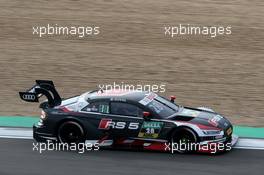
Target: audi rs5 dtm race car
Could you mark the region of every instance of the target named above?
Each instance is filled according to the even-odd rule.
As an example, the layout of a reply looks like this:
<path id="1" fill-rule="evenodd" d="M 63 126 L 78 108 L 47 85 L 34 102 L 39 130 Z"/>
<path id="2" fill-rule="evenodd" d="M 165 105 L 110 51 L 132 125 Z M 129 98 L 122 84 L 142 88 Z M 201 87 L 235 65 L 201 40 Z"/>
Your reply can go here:
<path id="1" fill-rule="evenodd" d="M 233 128 L 231 123 L 223 116 L 208 108 L 203 107 L 197 108 L 184 107 L 174 103 L 175 97 L 172 96 L 170 100 L 151 92 L 112 90 L 98 90 L 90 91 L 80 95 L 66 99 L 62 99 L 58 93 L 52 81 L 44 80 L 36 80 L 36 85 L 27 91 L 23 92 L 19 92 L 21 99 L 28 102 L 38 102 L 42 95 L 46 96 L 47 100 L 40 104 L 42 111 L 39 122 L 33 126 L 33 136 L 36 141 L 43 142 L 50 140 L 61 143 L 85 143 L 91 141 L 98 143 L 101 147 L 105 146 L 113 148 L 128 148 L 142 150 L 153 150 L 169 152 L 177 151 L 181 153 L 192 152 L 207 152 L 212 153 L 230 150 L 239 138 L 233 134 Z"/>

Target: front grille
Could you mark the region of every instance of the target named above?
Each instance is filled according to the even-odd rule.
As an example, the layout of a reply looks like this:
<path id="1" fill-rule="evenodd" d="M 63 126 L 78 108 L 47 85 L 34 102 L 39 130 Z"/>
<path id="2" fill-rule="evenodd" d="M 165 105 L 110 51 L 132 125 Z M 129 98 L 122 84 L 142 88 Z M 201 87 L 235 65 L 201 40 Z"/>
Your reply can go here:
<path id="1" fill-rule="evenodd" d="M 215 140 L 215 136 L 204 136 L 206 137 L 201 137 L 201 141 Z"/>

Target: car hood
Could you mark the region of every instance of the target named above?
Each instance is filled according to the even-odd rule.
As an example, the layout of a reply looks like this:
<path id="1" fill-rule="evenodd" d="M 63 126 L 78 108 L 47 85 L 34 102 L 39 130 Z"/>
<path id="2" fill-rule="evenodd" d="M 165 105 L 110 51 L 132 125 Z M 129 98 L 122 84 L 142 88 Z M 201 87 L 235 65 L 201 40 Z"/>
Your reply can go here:
<path id="1" fill-rule="evenodd" d="M 198 109 L 194 108 L 184 107 L 178 111 L 174 117 L 170 118 L 174 121 L 177 121 L 191 123 L 199 125 L 204 127 L 213 128 L 226 129 L 231 126 L 231 123 L 224 117 L 217 113 L 203 110 Z"/>

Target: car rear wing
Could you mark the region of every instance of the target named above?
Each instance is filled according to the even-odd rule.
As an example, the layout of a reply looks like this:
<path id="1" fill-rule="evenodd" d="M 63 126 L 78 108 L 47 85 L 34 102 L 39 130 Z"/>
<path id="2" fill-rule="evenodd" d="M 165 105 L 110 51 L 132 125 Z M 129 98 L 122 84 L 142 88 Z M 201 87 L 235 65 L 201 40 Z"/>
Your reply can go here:
<path id="1" fill-rule="evenodd" d="M 48 80 L 36 80 L 36 85 L 35 85 L 31 88 L 30 89 L 19 93 L 21 99 L 27 102 L 39 102 L 39 98 L 44 95 L 47 98 L 49 107 L 53 107 L 59 105 L 60 105 L 62 100 L 55 87 L 53 82 Z"/>

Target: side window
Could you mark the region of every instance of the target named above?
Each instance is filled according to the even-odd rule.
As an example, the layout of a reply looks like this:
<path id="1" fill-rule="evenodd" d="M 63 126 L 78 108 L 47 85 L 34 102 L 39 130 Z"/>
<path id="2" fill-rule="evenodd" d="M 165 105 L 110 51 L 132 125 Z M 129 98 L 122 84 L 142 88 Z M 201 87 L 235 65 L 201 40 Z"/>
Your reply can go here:
<path id="1" fill-rule="evenodd" d="M 109 112 L 109 103 L 107 102 L 92 102 L 82 109 L 82 111 L 91 112 L 106 113 L 108 114 Z"/>
<path id="2" fill-rule="evenodd" d="M 138 117 L 142 117 L 143 110 L 136 106 L 128 103 L 115 102 L 111 102 L 111 113 L 117 115 L 133 116 Z"/>

